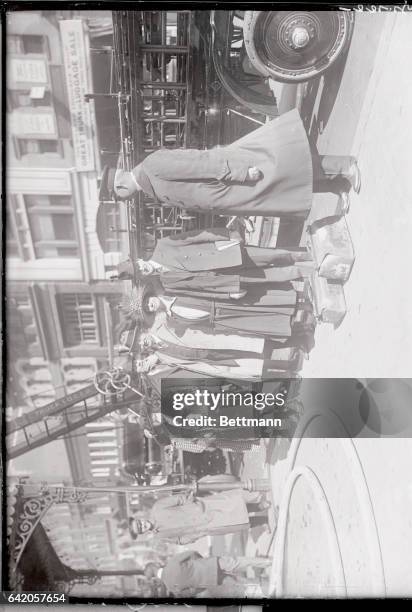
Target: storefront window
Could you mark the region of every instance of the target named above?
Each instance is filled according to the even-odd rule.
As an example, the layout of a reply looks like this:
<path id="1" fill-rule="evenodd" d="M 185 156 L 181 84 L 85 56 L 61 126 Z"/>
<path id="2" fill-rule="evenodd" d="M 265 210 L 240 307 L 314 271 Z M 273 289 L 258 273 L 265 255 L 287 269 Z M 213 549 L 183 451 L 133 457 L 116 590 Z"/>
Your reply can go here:
<path id="1" fill-rule="evenodd" d="M 51 106 L 52 102 L 51 92 L 46 90 L 43 86 L 29 90 L 10 90 L 7 92 L 10 111 L 22 107 L 34 107 Z"/>
<path id="2" fill-rule="evenodd" d="M 43 53 L 44 49 L 44 37 L 40 35 L 23 35 L 22 37 L 23 41 L 24 53 L 29 54 L 27 53 L 39 54 Z"/>
<path id="3" fill-rule="evenodd" d="M 40 350 L 40 344 L 37 332 L 34 315 L 30 299 L 27 293 L 21 292 L 9 297 L 7 307 L 8 325 L 9 329 L 13 329 L 13 341 L 10 347 L 10 351 L 13 356 L 27 357 L 30 354 L 35 354 L 37 350 Z"/>
<path id="4" fill-rule="evenodd" d="M 53 207 L 63 207 L 71 209 L 72 205 L 71 200 L 71 196 L 67 195 L 57 195 L 37 194 L 32 195 L 25 195 L 24 197 L 26 205 L 33 210 L 38 207 L 44 207 L 42 206 Z"/>
<path id="5" fill-rule="evenodd" d="M 38 35 L 9 35 L 7 38 L 7 45 L 9 53 L 18 55 L 23 54 L 42 54 L 47 52 L 47 40 L 44 36 Z"/>
<path id="6" fill-rule="evenodd" d="M 24 197 L 31 233 L 32 240 L 36 258 L 61 257 L 78 257 L 78 246 L 76 234 L 74 214 L 72 209 L 70 196 L 35 194 L 37 195 L 25 195 Z"/>
<path id="7" fill-rule="evenodd" d="M 59 153 L 59 142 L 56 140 L 51 140 L 19 139 L 18 143 L 19 145 L 21 155 L 22 154 L 55 153 Z"/>
<path id="8" fill-rule="evenodd" d="M 98 344 L 98 332 L 97 317 L 94 300 L 92 295 L 87 293 L 79 294 L 62 294 L 58 296 L 58 304 L 65 347 L 75 346 L 82 344 Z"/>

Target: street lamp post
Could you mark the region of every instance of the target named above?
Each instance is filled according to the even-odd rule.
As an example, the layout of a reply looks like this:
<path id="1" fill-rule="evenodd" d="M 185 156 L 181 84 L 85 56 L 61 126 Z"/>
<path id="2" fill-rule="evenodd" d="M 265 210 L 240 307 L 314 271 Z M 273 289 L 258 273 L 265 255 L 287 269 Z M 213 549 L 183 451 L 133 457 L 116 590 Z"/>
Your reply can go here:
<path id="1" fill-rule="evenodd" d="M 158 491 L 163 492 L 194 491 L 194 493 L 215 492 L 237 489 L 246 490 L 251 492 L 266 491 L 270 490 L 269 481 L 266 479 L 259 479 L 235 480 L 231 481 L 226 479 L 210 481 L 208 480 L 196 481 L 192 483 L 171 485 L 123 486 L 66 486 L 61 487 L 67 492 L 91 494 L 96 493 L 136 493 L 141 494 L 150 493 Z"/>

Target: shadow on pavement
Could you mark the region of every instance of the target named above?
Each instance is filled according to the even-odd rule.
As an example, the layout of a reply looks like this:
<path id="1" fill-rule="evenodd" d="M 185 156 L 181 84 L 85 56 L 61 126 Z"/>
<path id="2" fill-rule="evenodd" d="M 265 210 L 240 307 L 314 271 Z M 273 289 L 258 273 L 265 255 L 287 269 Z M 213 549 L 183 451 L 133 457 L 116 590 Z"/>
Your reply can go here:
<path id="1" fill-rule="evenodd" d="M 310 135 L 315 141 L 325 128 L 327 124 L 334 106 L 340 87 L 348 56 L 348 50 L 344 55 L 336 61 L 332 68 L 327 71 L 323 76 L 314 79 L 307 84 L 307 89 L 304 100 L 302 104 L 301 114 L 304 124 Z M 321 89 L 320 98 L 316 109 L 316 104 L 320 89 Z"/>
<path id="2" fill-rule="evenodd" d="M 291 442 L 291 440 L 287 438 L 274 438 L 266 441 L 266 456 L 265 460 L 267 464 L 273 465 L 277 464 L 275 463 L 286 458 Z"/>
<path id="3" fill-rule="evenodd" d="M 328 121 L 336 100 L 340 87 L 347 60 L 348 52 L 346 52 L 324 76 L 324 85 L 320 102 L 317 114 L 317 118 L 318 124 L 324 128 Z"/>

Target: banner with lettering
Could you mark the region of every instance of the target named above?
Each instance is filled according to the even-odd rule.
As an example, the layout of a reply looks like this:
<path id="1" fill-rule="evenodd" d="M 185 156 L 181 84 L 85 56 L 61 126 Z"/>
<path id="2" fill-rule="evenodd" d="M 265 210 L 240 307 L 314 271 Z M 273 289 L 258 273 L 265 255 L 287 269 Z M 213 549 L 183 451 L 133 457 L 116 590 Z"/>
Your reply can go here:
<path id="1" fill-rule="evenodd" d="M 60 24 L 66 81 L 68 93 L 76 168 L 79 171 L 91 171 L 95 169 L 95 165 L 93 139 L 92 118 L 90 106 L 84 99 L 85 94 L 90 92 L 88 72 L 88 57 L 82 20 L 61 20 Z"/>

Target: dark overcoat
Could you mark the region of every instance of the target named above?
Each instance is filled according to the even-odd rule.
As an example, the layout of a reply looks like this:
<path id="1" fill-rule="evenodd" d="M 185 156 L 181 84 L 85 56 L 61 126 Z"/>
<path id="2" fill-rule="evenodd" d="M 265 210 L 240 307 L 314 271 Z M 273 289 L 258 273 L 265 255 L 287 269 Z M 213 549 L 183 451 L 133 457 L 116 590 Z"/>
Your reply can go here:
<path id="1" fill-rule="evenodd" d="M 164 291 L 173 295 L 185 294 L 198 295 L 201 297 L 213 297 L 217 294 L 222 299 L 230 299 L 230 295 L 241 291 L 239 274 L 228 274 L 222 275 L 210 270 L 198 272 L 194 272 L 185 270 L 170 270 L 160 272 L 160 277 L 159 279 Z M 135 270 L 132 262 L 130 259 L 120 263 L 117 267 L 119 279 L 134 279 L 135 275 Z"/>
<path id="2" fill-rule="evenodd" d="M 240 243 L 240 235 L 230 246 L 230 232 L 226 229 L 213 229 L 197 230 L 162 238 L 158 241 L 151 258 L 155 262 L 163 265 L 172 270 L 201 271 L 241 266 L 242 260 L 242 253 Z M 226 248 L 218 248 L 219 243 L 227 243 Z"/>
<path id="3" fill-rule="evenodd" d="M 245 246 L 241 245 L 242 239 L 238 232 L 230 232 L 226 229 L 211 228 L 199 231 L 196 230 L 160 239 L 157 244 L 151 259 L 165 268 L 161 273 L 160 281 L 166 291 L 173 292 L 173 288 L 182 290 L 189 289 L 193 291 L 226 294 L 240 292 L 240 282 L 266 283 L 270 280 L 289 278 L 299 278 L 303 273 L 294 262 L 292 252 L 287 250 Z M 225 280 L 219 277 L 224 274 L 230 276 Z M 210 272 L 215 272 L 214 277 L 206 274 Z M 200 278 L 195 277 L 199 272 Z"/>
<path id="4" fill-rule="evenodd" d="M 239 274 L 227 274 L 223 275 L 212 271 L 196 272 L 179 271 L 165 271 L 160 273 L 160 281 L 165 293 L 175 296 L 184 295 L 215 298 L 217 296 L 221 299 L 230 299 L 231 294 L 239 293 L 241 290 L 241 278 Z"/>
<path id="5" fill-rule="evenodd" d="M 159 150 L 149 155 L 133 171 L 135 179 L 147 194 L 164 204 L 202 212 L 216 211 L 228 216 L 235 215 L 279 216 L 293 214 L 306 215 L 312 205 L 313 187 L 313 173 L 312 160 L 308 138 L 298 111 L 294 109 L 269 122 L 228 146 L 209 150 Z M 250 167 L 257 167 L 264 176 L 256 182 L 248 181 L 247 174 Z"/>

